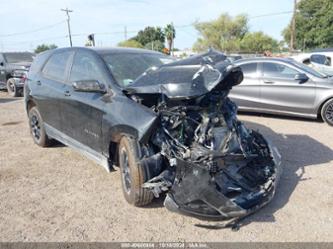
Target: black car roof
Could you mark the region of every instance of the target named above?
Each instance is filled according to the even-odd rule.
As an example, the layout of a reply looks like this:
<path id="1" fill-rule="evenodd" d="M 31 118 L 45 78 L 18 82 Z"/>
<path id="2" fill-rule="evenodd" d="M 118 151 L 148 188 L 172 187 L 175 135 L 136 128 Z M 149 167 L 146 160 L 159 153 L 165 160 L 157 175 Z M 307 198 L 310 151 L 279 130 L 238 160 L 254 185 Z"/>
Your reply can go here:
<path id="1" fill-rule="evenodd" d="M 59 48 L 54 50 L 54 51 L 65 50 L 92 50 L 99 54 L 103 54 L 114 53 L 112 54 L 119 53 L 134 53 L 139 54 L 137 53 L 148 54 L 146 53 L 153 54 L 162 54 L 162 53 L 150 50 L 144 49 L 135 48 L 115 47 L 72 47 L 68 47 L 64 48 Z"/>

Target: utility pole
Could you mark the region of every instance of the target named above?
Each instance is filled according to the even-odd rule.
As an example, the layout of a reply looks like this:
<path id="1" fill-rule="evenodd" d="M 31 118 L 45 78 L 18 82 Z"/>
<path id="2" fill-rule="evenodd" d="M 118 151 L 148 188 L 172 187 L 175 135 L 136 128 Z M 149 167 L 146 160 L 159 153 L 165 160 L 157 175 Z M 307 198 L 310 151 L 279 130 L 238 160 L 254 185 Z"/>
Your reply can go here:
<path id="1" fill-rule="evenodd" d="M 297 0 L 294 0 L 293 16 L 292 19 L 291 29 L 290 46 L 290 52 L 292 52 L 294 50 L 296 38 L 295 31 L 296 33 L 296 12 L 297 4 Z"/>
<path id="2" fill-rule="evenodd" d="M 67 22 L 68 30 L 70 45 L 72 48 L 72 40 L 71 36 L 70 23 L 70 17 L 69 13 L 73 12 L 73 10 L 69 10 L 67 7 L 66 9 L 62 9 L 60 10 L 66 12 L 67 18 Z"/>

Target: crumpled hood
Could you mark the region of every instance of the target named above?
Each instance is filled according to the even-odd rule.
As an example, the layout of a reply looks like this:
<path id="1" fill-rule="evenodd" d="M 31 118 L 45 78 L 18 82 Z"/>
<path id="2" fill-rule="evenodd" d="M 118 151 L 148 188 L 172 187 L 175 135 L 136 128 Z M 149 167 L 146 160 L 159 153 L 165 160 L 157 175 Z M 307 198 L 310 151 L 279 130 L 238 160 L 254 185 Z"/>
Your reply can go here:
<path id="1" fill-rule="evenodd" d="M 222 90 L 230 90 L 235 85 L 239 84 L 243 80 L 243 75 L 240 68 L 230 63 L 223 54 L 217 51 L 211 50 L 209 52 L 197 55 L 189 58 L 164 65 L 157 68 L 152 68 L 148 70 L 136 79 L 131 85 L 124 89 L 127 93 L 133 94 L 163 94 L 172 99 L 185 99 L 203 95 L 218 87 Z"/>

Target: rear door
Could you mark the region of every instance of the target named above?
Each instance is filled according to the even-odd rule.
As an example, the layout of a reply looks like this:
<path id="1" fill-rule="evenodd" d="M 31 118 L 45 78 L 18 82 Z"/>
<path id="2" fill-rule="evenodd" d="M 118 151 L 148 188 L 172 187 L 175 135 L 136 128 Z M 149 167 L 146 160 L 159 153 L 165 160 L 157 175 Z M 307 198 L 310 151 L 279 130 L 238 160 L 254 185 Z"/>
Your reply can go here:
<path id="1" fill-rule="evenodd" d="M 310 79 L 306 82 L 301 82 L 294 79 L 297 74 L 304 73 L 297 69 L 284 63 L 274 62 L 264 62 L 261 64 L 262 70 L 261 106 L 264 109 L 276 111 L 295 113 L 312 113 L 315 99 L 315 83 Z"/>
<path id="2" fill-rule="evenodd" d="M 62 114 L 62 125 L 64 133 L 83 145 L 87 146 L 97 152 L 101 152 L 102 136 L 102 120 L 104 113 L 103 109 L 106 103 L 102 101 L 103 93 L 73 91 L 72 83 L 76 81 L 83 81 L 88 80 L 97 81 L 106 85 L 105 73 L 103 69 L 105 66 L 101 60 L 95 55 L 92 52 L 84 50 L 79 50 L 75 53 L 69 77 L 68 84 L 64 87 L 65 94 L 61 102 L 63 111 Z"/>
<path id="3" fill-rule="evenodd" d="M 258 68 L 258 63 L 254 62 L 246 63 L 240 65 L 243 72 L 244 78 L 240 85 L 233 87 L 229 95 L 230 98 L 242 109 L 254 109 L 260 107 L 260 87 L 261 81 L 259 77 Z"/>
<path id="4" fill-rule="evenodd" d="M 42 72 L 34 77 L 29 85 L 31 89 L 31 93 L 35 101 L 40 112 L 44 122 L 48 125 L 58 130 L 61 130 L 61 109 L 60 100 L 62 99 L 64 92 L 63 88 L 69 72 L 69 67 L 71 59 L 73 52 L 68 50 L 66 51 L 59 51 L 52 54 L 43 67 Z"/>

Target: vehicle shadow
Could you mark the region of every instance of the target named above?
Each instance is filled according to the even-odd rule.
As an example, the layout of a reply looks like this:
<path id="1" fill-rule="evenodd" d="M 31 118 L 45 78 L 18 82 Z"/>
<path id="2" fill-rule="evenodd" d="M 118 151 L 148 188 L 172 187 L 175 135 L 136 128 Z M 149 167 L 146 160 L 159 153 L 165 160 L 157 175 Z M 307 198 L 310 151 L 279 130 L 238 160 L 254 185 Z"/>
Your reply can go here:
<path id="1" fill-rule="evenodd" d="M 303 177 L 307 167 L 315 166 L 320 167 L 320 165 L 329 162 L 333 160 L 333 150 L 327 146 L 306 135 L 292 134 L 287 135 L 275 133 L 274 131 L 267 127 L 257 123 L 245 122 L 246 126 L 255 130 L 258 130 L 278 148 L 282 158 L 282 164 L 283 170 L 278 188 L 277 189 L 276 194 L 271 203 L 270 203 L 262 209 L 239 222 L 238 226 L 243 226 L 253 222 L 274 222 L 275 220 L 274 213 L 285 206 L 288 202 L 290 197 L 300 181 L 307 181 L 309 178 Z"/>
<path id="2" fill-rule="evenodd" d="M 0 98 L 0 104 L 5 103 L 17 101 L 21 100 L 21 98 Z"/>

